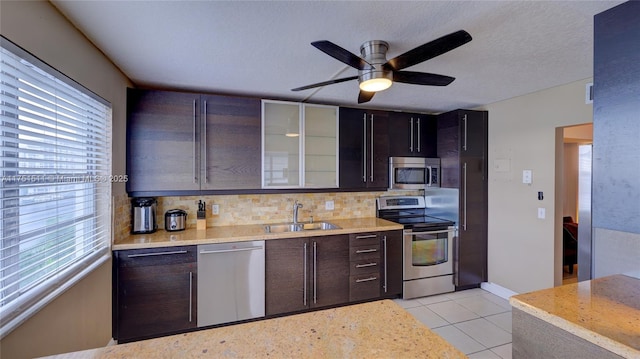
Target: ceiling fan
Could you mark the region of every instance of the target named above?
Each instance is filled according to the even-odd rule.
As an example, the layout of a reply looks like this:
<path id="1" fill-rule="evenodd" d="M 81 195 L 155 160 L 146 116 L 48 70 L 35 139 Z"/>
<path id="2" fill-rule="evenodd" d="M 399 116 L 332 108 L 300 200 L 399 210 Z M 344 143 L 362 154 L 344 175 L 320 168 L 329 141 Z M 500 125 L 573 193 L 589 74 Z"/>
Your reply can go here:
<path id="1" fill-rule="evenodd" d="M 310 44 L 332 57 L 358 70 L 358 76 L 354 76 L 326 81 L 292 89 L 292 91 L 300 91 L 323 86 L 358 79 L 360 91 L 358 98 L 358 103 L 364 103 L 370 101 L 376 92 L 384 90 L 391 86 L 392 82 L 398 82 L 411 84 L 437 86 L 445 86 L 451 83 L 455 78 L 449 76 L 427 73 L 400 70 L 412 66 L 448 52 L 472 40 L 471 35 L 462 29 L 417 47 L 390 60 L 386 61 L 386 53 L 389 46 L 387 42 L 379 40 L 368 41 L 360 46 L 362 58 L 327 40 L 315 41 Z"/>

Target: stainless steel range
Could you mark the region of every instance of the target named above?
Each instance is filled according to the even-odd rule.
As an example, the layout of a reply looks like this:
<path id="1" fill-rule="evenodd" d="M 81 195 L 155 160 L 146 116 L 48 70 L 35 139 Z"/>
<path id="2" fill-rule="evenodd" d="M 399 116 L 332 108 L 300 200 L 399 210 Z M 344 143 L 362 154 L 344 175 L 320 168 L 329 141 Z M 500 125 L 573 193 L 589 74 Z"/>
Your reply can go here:
<path id="1" fill-rule="evenodd" d="M 403 238 L 403 298 L 407 299 L 449 292 L 454 291 L 453 276 L 453 243 L 457 228 L 452 221 L 428 215 L 424 196 L 384 196 L 377 198 L 377 217 L 385 219 L 404 225 Z"/>

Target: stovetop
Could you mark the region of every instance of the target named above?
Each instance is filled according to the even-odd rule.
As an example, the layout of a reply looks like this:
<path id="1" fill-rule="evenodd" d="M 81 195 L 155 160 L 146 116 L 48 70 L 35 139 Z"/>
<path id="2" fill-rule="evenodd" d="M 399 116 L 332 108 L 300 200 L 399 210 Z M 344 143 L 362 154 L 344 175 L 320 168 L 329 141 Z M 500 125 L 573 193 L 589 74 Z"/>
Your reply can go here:
<path id="1" fill-rule="evenodd" d="M 443 227 L 455 226 L 455 222 L 449 220 L 427 215 L 427 209 L 424 198 L 419 196 L 384 196 L 377 198 L 377 217 L 404 225 L 404 229 L 433 229 Z"/>

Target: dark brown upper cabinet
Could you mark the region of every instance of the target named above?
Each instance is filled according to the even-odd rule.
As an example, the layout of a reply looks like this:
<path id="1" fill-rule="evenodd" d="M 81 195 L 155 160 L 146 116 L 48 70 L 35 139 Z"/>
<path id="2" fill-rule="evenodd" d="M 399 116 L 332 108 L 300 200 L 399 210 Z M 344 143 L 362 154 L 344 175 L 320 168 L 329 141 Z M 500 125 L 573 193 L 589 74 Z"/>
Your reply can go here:
<path id="1" fill-rule="evenodd" d="M 340 189 L 353 189 L 386 190 L 388 186 L 388 173 L 389 139 L 388 133 L 389 113 L 384 111 L 377 111 L 340 107 L 339 118 L 339 185 Z"/>
<path id="2" fill-rule="evenodd" d="M 390 112 L 389 127 L 389 134 L 390 156 L 396 157 L 436 157 L 437 151 L 437 145 L 436 141 L 437 133 L 437 119 L 434 115 L 400 112 Z"/>
<path id="3" fill-rule="evenodd" d="M 151 90 L 127 89 L 127 190 L 131 196 L 145 195 L 200 194 L 202 190 L 260 189 L 261 108 L 260 99 Z"/>

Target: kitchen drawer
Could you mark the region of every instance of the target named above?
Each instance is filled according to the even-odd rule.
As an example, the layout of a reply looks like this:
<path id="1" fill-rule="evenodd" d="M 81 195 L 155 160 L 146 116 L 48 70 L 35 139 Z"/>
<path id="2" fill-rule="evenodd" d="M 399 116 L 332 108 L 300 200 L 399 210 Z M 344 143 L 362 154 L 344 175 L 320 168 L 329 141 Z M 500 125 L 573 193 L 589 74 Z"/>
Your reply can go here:
<path id="1" fill-rule="evenodd" d="M 350 276 L 349 291 L 350 297 L 350 301 L 356 301 L 377 298 L 380 296 L 380 286 L 381 286 L 379 273 L 371 273 L 362 275 Z"/>
<path id="2" fill-rule="evenodd" d="M 357 246 L 372 245 L 379 244 L 380 241 L 378 233 L 355 233 L 349 235 L 350 243 L 350 247 Z"/>
<path id="3" fill-rule="evenodd" d="M 350 276 L 358 275 L 362 275 L 374 273 L 380 273 L 381 264 L 377 257 L 372 259 L 355 261 L 350 262 Z"/>
<path id="4" fill-rule="evenodd" d="M 366 260 L 370 259 L 379 260 L 381 256 L 380 244 L 378 243 L 374 245 L 354 246 L 350 246 L 350 261 L 357 261 Z"/>

